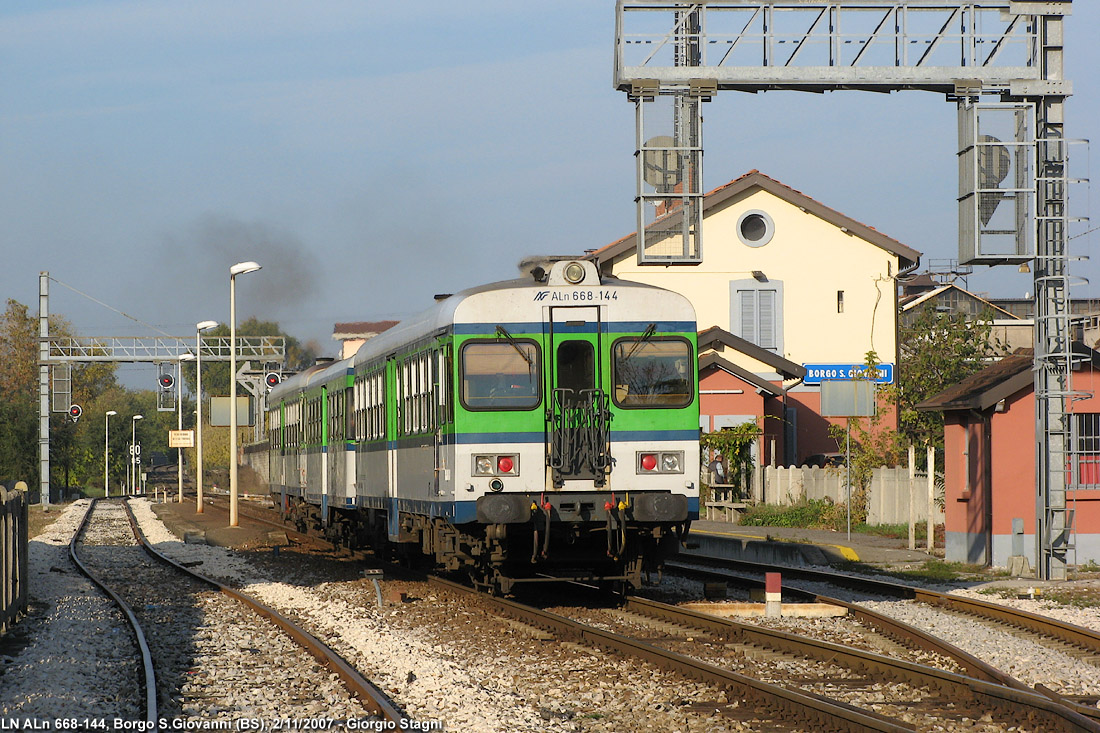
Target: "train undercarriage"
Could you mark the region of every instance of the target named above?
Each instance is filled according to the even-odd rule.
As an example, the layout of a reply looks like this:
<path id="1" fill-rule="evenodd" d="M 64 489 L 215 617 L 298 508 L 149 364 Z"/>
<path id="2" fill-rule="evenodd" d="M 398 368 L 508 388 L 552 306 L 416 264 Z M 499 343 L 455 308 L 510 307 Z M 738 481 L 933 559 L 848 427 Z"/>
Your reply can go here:
<path id="1" fill-rule="evenodd" d="M 677 552 L 691 522 L 643 522 L 630 520 L 623 511 L 608 510 L 600 519 L 554 520 L 552 510 L 536 509 L 528 522 L 501 523 L 470 522 L 459 526 L 437 517 L 403 513 L 399 516 L 397 541 L 389 539 L 386 511 L 370 509 L 331 509 L 326 523 L 319 507 L 295 497 L 288 497 L 283 519 L 295 525 L 299 531 L 319 532 L 332 543 L 355 550 L 369 548 L 389 560 L 432 565 L 435 569 L 468 578 L 475 586 L 493 593 L 510 594 L 517 584 L 566 580 L 576 580 L 625 589 L 641 587 L 646 579 L 659 572 L 665 560 Z"/>

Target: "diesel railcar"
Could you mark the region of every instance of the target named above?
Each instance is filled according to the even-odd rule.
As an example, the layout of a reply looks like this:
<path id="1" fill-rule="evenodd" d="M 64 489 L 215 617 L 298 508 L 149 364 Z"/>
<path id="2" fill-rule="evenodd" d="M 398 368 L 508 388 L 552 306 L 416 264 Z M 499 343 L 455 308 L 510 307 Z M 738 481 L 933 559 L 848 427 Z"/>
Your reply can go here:
<path id="1" fill-rule="evenodd" d="M 601 276 L 592 261 L 564 260 L 533 268 L 530 277 L 478 287 L 441 299 L 434 307 L 365 342 L 353 357 L 303 372 L 275 387 L 268 396 L 271 485 L 287 520 L 324 530 L 329 537 L 353 547 L 369 545 L 391 553 L 426 556 L 439 568 L 468 574 L 476 584 L 505 593 L 516 583 L 557 577 L 637 585 L 679 547 L 699 509 L 699 423 L 695 314 L 687 298 L 659 288 Z"/>

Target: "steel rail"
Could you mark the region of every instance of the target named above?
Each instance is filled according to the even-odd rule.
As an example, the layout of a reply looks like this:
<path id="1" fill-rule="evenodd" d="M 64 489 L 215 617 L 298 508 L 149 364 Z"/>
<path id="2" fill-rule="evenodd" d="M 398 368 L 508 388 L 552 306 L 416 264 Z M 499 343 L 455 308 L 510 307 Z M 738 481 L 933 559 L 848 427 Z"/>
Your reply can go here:
<path id="1" fill-rule="evenodd" d="M 84 514 L 69 544 L 69 555 L 73 562 L 81 572 L 114 601 L 126 617 L 135 636 L 141 655 L 144 674 L 145 700 L 146 715 L 144 719 L 150 730 L 154 730 L 158 723 L 157 694 L 157 686 L 154 667 L 150 648 L 139 621 L 130 606 L 111 588 L 85 565 L 79 558 L 76 547 L 79 539 L 86 529 L 90 518 L 100 499 L 93 499 Z"/>
<path id="2" fill-rule="evenodd" d="M 627 637 L 590 626 L 547 611 L 523 605 L 507 599 L 486 595 L 466 586 L 433 576 L 427 579 L 430 584 L 458 594 L 473 595 L 493 605 L 498 612 L 551 632 L 559 637 L 634 657 L 674 672 L 725 688 L 736 688 L 746 696 L 812 723 L 815 730 L 868 731 L 895 732 L 912 731 L 916 728 L 870 711 L 820 696 L 783 688 Z"/>
<path id="3" fill-rule="evenodd" d="M 626 610 L 681 626 L 701 629 L 724 638 L 830 663 L 838 663 L 849 668 L 877 673 L 913 686 L 942 690 L 954 698 L 966 701 L 977 699 L 989 710 L 1000 710 L 1019 715 L 1020 708 L 1026 709 L 1025 717 L 1044 723 L 1043 730 L 1076 731 L 1100 731 L 1100 724 L 1039 692 L 972 678 L 935 668 L 787 632 L 739 622 L 684 608 L 632 596 L 627 598 Z"/>
<path id="4" fill-rule="evenodd" d="M 283 615 L 248 595 L 185 567 L 157 551 L 147 539 L 141 530 L 128 502 L 125 502 L 127 515 L 134 533 L 145 551 L 152 557 L 244 604 L 258 614 L 274 623 L 321 663 L 340 676 L 347 688 L 362 700 L 366 707 L 394 725 L 398 731 L 416 727 L 416 721 L 411 719 L 381 690 L 364 677 L 336 652 L 321 641 Z"/>
<path id="5" fill-rule="evenodd" d="M 801 590 L 790 589 L 808 599 L 846 607 L 850 614 L 899 641 L 954 660 L 973 678 L 829 643 L 732 621 L 635 597 L 627 598 L 626 609 L 678 623 L 691 619 L 690 625 L 724 636 L 740 636 L 753 642 L 813 658 L 834 661 L 842 658 L 847 666 L 875 669 L 903 681 L 931 687 L 952 688 L 961 696 L 984 698 L 990 708 L 1027 706 L 1046 722 L 1051 724 L 1050 730 L 1079 731 L 1100 731 L 1100 726 L 1092 719 L 1100 719 L 1100 712 L 1062 697 L 1047 688 L 1038 685 L 1035 690 L 974 656 L 920 630 L 854 604 Z M 473 589 L 431 576 L 425 579 L 463 593 L 475 593 Z M 285 525 L 267 518 L 249 514 L 251 520 L 286 529 Z M 553 623 L 575 624 L 570 619 L 539 611 L 554 618 Z M 535 625 L 560 633 L 555 625 L 546 626 L 528 618 Z M 587 642 L 582 632 L 562 634 Z M 494 603 L 499 601 L 509 606 L 512 602 L 486 596 Z M 595 635 L 602 636 L 610 633 L 596 629 Z M 319 538 L 309 534 L 303 536 L 315 541 Z M 640 642 L 631 642 L 636 646 L 651 647 Z M 514 604 L 526 612 L 530 607 Z"/>
<path id="6" fill-rule="evenodd" d="M 701 555 L 680 555 L 680 562 L 718 563 L 723 566 L 752 569 L 756 572 L 779 571 L 785 576 L 824 582 L 863 591 L 919 601 L 950 610 L 985 618 L 1046 636 L 1051 636 L 1090 652 L 1100 654 L 1100 633 L 1083 627 L 1018 609 L 988 602 L 939 592 L 898 582 L 846 575 L 829 571 L 790 567 L 779 567 L 737 560 L 730 560 Z"/>
<path id="7" fill-rule="evenodd" d="M 1017 610 L 972 600 L 893 582 L 853 576 L 827 571 L 771 565 L 700 555 L 681 555 L 680 560 L 667 563 L 665 568 L 682 572 L 708 574 L 707 570 L 682 565 L 686 562 L 713 565 L 722 568 L 738 567 L 758 573 L 777 571 L 788 577 L 828 583 L 866 592 L 912 600 L 918 600 L 952 610 L 994 620 L 1068 642 L 1062 634 L 1047 630 L 1046 622 L 1052 622 L 1051 629 L 1085 632 L 1082 638 L 1095 637 L 1100 641 L 1100 635 L 1087 629 L 1022 611 L 1030 626 L 998 618 L 988 612 L 978 613 L 980 606 L 1013 612 Z M 1064 697 L 1042 685 L 1033 688 L 965 651 L 917 628 L 859 605 L 793 586 L 784 583 L 783 592 L 794 596 L 844 607 L 856 618 L 879 629 L 893 639 L 952 659 L 977 679 L 991 682 L 1022 691 L 1034 691 L 1071 710 L 1094 721 L 1100 721 L 1100 710 Z M 724 572 L 712 574 L 716 578 L 734 580 L 749 585 L 764 585 L 760 579 Z M 1008 613 L 1007 618 L 1021 618 L 1013 613 Z"/>

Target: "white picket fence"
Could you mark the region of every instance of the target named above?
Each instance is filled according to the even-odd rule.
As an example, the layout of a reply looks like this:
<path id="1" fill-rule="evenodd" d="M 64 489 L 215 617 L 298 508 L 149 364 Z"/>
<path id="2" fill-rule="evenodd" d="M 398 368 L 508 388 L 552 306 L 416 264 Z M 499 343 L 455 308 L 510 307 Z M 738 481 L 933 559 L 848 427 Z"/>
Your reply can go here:
<path id="1" fill-rule="evenodd" d="M 711 483 L 713 495 L 704 518 L 734 521 L 738 510 L 752 504 L 787 506 L 806 500 L 831 499 L 835 504 L 847 503 L 847 487 L 844 467 L 778 467 L 767 466 L 754 468 L 751 476 L 747 476 L 748 491 L 729 485 Z M 868 524 L 907 524 L 910 520 L 911 504 L 914 521 L 925 522 L 928 515 L 928 476 L 921 474 L 911 481 L 907 467 L 880 467 L 873 470 L 868 492 Z M 943 523 L 942 495 L 934 510 L 934 522 Z"/>

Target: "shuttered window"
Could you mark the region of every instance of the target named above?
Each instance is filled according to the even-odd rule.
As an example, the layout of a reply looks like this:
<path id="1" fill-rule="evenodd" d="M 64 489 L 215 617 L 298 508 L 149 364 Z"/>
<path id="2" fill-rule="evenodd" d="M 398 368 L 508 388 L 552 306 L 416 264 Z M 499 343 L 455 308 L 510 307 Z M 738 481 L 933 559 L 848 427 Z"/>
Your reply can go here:
<path id="1" fill-rule="evenodd" d="M 743 280 L 731 282 L 731 330 L 740 337 L 762 348 L 782 355 L 782 283 L 778 281 L 759 282 L 755 280 Z"/>

